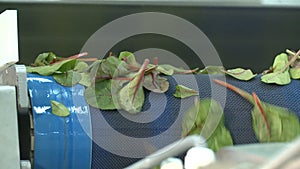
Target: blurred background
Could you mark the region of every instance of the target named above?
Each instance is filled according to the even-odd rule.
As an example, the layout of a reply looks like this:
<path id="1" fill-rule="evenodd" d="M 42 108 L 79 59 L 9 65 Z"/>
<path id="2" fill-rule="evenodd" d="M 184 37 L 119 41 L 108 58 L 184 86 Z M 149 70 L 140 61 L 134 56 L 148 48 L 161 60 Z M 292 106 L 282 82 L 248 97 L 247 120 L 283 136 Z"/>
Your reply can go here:
<path id="1" fill-rule="evenodd" d="M 216 49 L 220 56 L 223 65 L 227 68 L 241 67 L 250 68 L 257 74 L 270 67 L 276 54 L 285 51 L 286 48 L 298 50 L 300 42 L 300 29 L 297 22 L 300 17 L 300 1 L 294 0 L 285 1 L 281 0 L 249 0 L 245 1 L 231 0 L 215 0 L 211 1 L 195 0 L 182 1 L 174 0 L 119 0 L 115 1 L 97 0 L 74 1 L 64 0 L 52 0 L 6 1 L 0 0 L 0 13 L 6 9 L 18 9 L 20 63 L 27 64 L 32 63 L 37 55 L 43 52 L 52 51 L 61 56 L 70 56 L 79 52 L 84 44 L 93 33 L 106 24 L 120 17 L 130 14 L 141 12 L 162 12 L 172 14 L 187 20 L 195 25 L 206 34 Z M 192 50 L 179 41 L 166 36 L 154 34 L 144 34 L 135 36 L 125 39 L 114 46 L 110 51 L 116 53 L 125 50 L 133 52 L 147 48 L 160 48 L 171 52 L 177 55 L 191 68 L 198 67 L 204 67 L 202 63 Z"/>

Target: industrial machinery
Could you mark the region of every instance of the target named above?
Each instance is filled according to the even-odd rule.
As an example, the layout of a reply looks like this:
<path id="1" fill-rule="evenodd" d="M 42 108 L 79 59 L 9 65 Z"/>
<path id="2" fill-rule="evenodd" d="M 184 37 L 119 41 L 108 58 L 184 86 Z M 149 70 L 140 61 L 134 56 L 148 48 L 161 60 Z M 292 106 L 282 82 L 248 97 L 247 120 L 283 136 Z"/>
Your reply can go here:
<path id="1" fill-rule="evenodd" d="M 0 15 L 1 32 L 0 49 L 0 139 L 0 168 L 11 169 L 63 169 L 71 169 L 126 168 L 130 169 L 151 168 L 157 166 L 166 158 L 176 156 L 182 159 L 188 149 L 195 146 L 206 147 L 205 138 L 198 136 L 192 136 L 182 139 L 180 135 L 181 129 L 181 112 L 185 112 L 193 102 L 192 98 L 181 102 L 171 97 L 177 83 L 189 85 L 190 81 L 194 81 L 201 92 L 200 99 L 210 96 L 213 89 L 210 76 L 177 75 L 167 78 L 170 82 L 170 91 L 164 95 L 157 95 L 150 92 L 146 93 L 146 100 L 152 100 L 145 103 L 145 107 L 152 113 L 146 115 L 136 116 L 136 121 L 131 121 L 123 114 L 113 111 L 101 111 L 89 106 L 83 97 L 84 87 L 80 85 L 65 87 L 57 84 L 52 76 L 42 76 L 35 74 L 27 74 L 25 65 L 15 64 L 19 61 L 18 54 L 19 49 L 18 42 L 17 10 L 7 10 Z M 299 157 L 299 139 L 292 143 L 258 144 L 252 144 L 258 142 L 252 130 L 251 123 L 250 104 L 238 97 L 233 97 L 233 93 L 226 93 L 227 100 L 219 99 L 225 106 L 226 124 L 231 132 L 236 146 L 227 147 L 216 153 L 216 162 L 206 168 L 230 168 L 234 167 L 247 168 L 254 168 L 258 166 L 268 169 L 275 168 L 294 167 Z M 266 101 L 274 102 L 279 105 L 293 109 L 299 117 L 300 108 L 298 102 L 290 102 L 286 100 L 299 100 L 299 81 L 294 81 L 284 89 L 273 86 L 260 85 L 259 79 L 255 79 L 247 84 L 228 78 L 228 82 L 246 88 L 250 91 L 254 90 Z M 51 112 L 50 100 L 62 101 L 71 112 L 70 116 L 64 118 L 55 116 Z M 154 113 L 153 105 L 164 108 L 160 115 Z M 138 121 L 146 117 L 154 121 Z M 235 105 L 241 105 L 236 109 Z M 236 113 L 237 109 L 241 113 Z"/>

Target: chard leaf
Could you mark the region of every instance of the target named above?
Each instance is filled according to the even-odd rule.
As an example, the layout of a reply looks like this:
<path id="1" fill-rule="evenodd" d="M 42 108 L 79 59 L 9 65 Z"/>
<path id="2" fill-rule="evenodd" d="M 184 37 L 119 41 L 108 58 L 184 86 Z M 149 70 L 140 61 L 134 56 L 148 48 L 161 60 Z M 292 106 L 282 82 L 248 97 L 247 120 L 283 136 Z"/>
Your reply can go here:
<path id="1" fill-rule="evenodd" d="M 240 68 L 234 68 L 236 69 L 232 69 L 225 71 L 226 74 L 231 76 L 237 79 L 247 81 L 255 77 L 256 75 L 257 74 L 253 74 L 253 72 L 249 69 L 245 69 L 247 70 Z"/>
<path id="2" fill-rule="evenodd" d="M 141 68 L 135 77 L 119 91 L 119 99 L 120 107 L 126 111 L 132 114 L 135 114 L 140 112 L 144 103 L 145 98 L 143 89 L 142 85 L 142 81 L 144 76 L 144 74 L 149 63 L 149 61 L 150 60 L 146 59 L 143 64 Z"/>
<path id="3" fill-rule="evenodd" d="M 113 110 L 117 108 L 117 103 L 114 101 L 113 96 L 113 95 L 117 93 L 112 92 L 112 88 L 111 87 L 112 85 L 111 80 L 104 80 L 96 83 L 95 87 L 89 87 L 85 90 L 84 95 L 86 99 L 86 100 L 91 106 L 104 110 Z"/>
<path id="4" fill-rule="evenodd" d="M 288 55 L 284 53 L 277 55 L 272 66 L 273 72 L 269 73 L 266 74 L 261 77 L 261 80 L 266 83 L 273 83 L 281 85 L 285 85 L 291 83 L 289 71 L 289 66 L 293 64 L 298 58 L 300 53 L 300 49 L 289 61 L 288 56 Z"/>
<path id="5" fill-rule="evenodd" d="M 217 151 L 224 146 L 228 146 L 233 145 L 233 142 L 230 133 L 226 127 L 225 127 L 223 111 L 221 106 L 213 99 L 205 99 L 200 101 L 196 100 L 195 105 L 190 108 L 185 114 L 183 118 L 182 127 L 182 135 L 183 137 L 194 134 L 199 134 L 207 139 L 208 147 L 215 151 Z"/>
<path id="6" fill-rule="evenodd" d="M 133 53 L 126 51 L 124 51 L 120 53 L 119 56 L 119 60 L 121 60 L 132 66 L 136 66 L 136 67 L 140 66 L 137 62 Z"/>
<path id="7" fill-rule="evenodd" d="M 72 70 L 70 70 L 68 71 L 63 73 L 53 74 L 53 78 L 60 84 L 64 86 L 73 86 L 78 83 L 80 82 L 81 78 L 81 74 Z"/>
<path id="8" fill-rule="evenodd" d="M 57 56 L 52 52 L 45 52 L 47 53 L 43 53 L 39 54 L 35 60 L 33 65 L 36 66 L 43 66 L 50 65 L 50 64 L 55 62 L 61 58 Z"/>
<path id="9" fill-rule="evenodd" d="M 298 137 L 300 133 L 300 127 L 298 117 L 292 112 L 287 109 L 258 101 L 254 107 L 252 111 L 252 118 L 254 131 L 257 137 L 260 141 L 261 142 L 284 142 L 291 141 Z M 254 95 L 254 96 L 258 98 L 258 97 Z M 258 100 L 260 99 L 255 99 Z"/>
<path id="10" fill-rule="evenodd" d="M 66 117 L 70 115 L 70 112 L 66 106 L 59 102 L 52 100 L 50 100 L 52 109 L 52 114 L 57 115 L 55 116 Z"/>
<path id="11" fill-rule="evenodd" d="M 290 83 L 291 81 L 290 76 L 288 71 L 284 71 L 286 72 L 279 73 L 275 72 L 276 73 L 269 73 L 262 76 L 261 77 L 261 81 L 265 83 L 274 83 L 280 85 L 285 85 Z"/>
<path id="12" fill-rule="evenodd" d="M 281 142 L 290 141 L 294 139 L 299 136 L 300 132 L 300 127 L 299 120 L 295 113 L 285 108 L 270 104 L 263 102 L 261 102 L 254 92 L 253 96 L 246 92 L 234 86 L 222 81 L 214 79 L 214 81 L 219 84 L 239 94 L 255 106 L 252 111 L 252 122 L 254 131 L 256 136 L 260 142 Z"/>
<path id="13" fill-rule="evenodd" d="M 26 67 L 28 73 L 37 73 L 44 76 L 52 75 L 54 73 L 58 71 L 60 72 L 64 72 L 71 69 L 75 64 L 76 60 L 74 59 L 68 59 L 70 60 L 66 60 L 59 62 L 57 62 L 53 64 L 44 66 L 33 67 L 29 66 Z M 61 68 L 63 69 L 60 69 Z"/>
<path id="14" fill-rule="evenodd" d="M 225 68 L 222 66 L 208 66 L 198 72 L 200 74 L 224 74 Z"/>
<path id="15" fill-rule="evenodd" d="M 300 79 L 300 67 L 293 67 L 295 68 L 290 68 L 289 72 L 292 79 Z"/>
<path id="16" fill-rule="evenodd" d="M 199 95 L 199 92 L 195 90 L 194 90 L 182 85 L 176 85 L 176 90 L 174 94 L 175 97 L 180 98 L 186 98 L 192 96 Z"/>
<path id="17" fill-rule="evenodd" d="M 166 92 L 169 88 L 169 83 L 167 79 L 159 76 L 155 73 L 151 73 L 149 74 L 144 77 L 143 86 L 147 89 L 154 92 L 158 93 L 162 93 Z"/>
<path id="18" fill-rule="evenodd" d="M 81 78 L 79 82 L 78 83 L 87 87 L 91 86 L 91 81 L 92 81 L 89 73 L 79 73 L 81 74 Z"/>
<path id="19" fill-rule="evenodd" d="M 124 61 L 120 61 L 119 59 L 114 56 L 109 56 L 109 57 L 105 59 L 101 62 L 101 66 L 100 68 L 103 72 L 111 77 L 114 77 L 121 76 L 125 75 L 129 73 L 129 71 L 127 67 L 127 65 Z"/>
<path id="20" fill-rule="evenodd" d="M 81 73 L 79 72 L 84 72 L 88 71 L 88 67 L 89 67 L 87 63 L 85 62 L 80 61 L 78 62 L 77 63 L 74 68 L 74 71 L 78 72 Z"/>
<path id="21" fill-rule="evenodd" d="M 161 64 L 163 65 L 158 65 L 158 68 L 157 66 L 156 70 L 161 73 L 169 76 L 175 74 L 189 74 L 194 73 L 199 69 L 197 68 L 192 70 L 188 70 L 180 68 L 178 68 L 174 66 L 166 64 Z"/>

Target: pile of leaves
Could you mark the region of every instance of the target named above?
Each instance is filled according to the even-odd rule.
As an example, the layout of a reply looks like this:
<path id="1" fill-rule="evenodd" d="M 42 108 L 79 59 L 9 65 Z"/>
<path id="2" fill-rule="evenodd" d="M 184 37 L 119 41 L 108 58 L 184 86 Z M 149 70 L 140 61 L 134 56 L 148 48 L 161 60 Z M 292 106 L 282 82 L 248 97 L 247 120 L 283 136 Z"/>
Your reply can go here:
<path id="1" fill-rule="evenodd" d="M 248 81 L 252 79 L 256 76 L 250 69 L 236 68 L 227 70 L 221 66 L 208 66 L 203 69 L 198 68 L 190 70 L 179 68 L 166 64 L 159 65 L 156 57 L 151 64 L 149 59 L 145 59 L 143 63 L 138 63 L 133 53 L 125 51 L 116 56 L 112 54 L 101 60 L 94 58 L 82 58 L 87 55 L 87 52 L 65 58 L 57 55 L 51 52 L 39 54 L 32 66 L 27 66 L 27 73 L 36 73 L 46 76 L 52 76 L 60 84 L 66 86 L 72 86 L 78 84 L 86 86 L 84 95 L 87 102 L 92 106 L 104 110 L 109 110 L 122 109 L 132 114 L 136 114 L 141 112 L 145 99 L 144 90 L 148 90 L 158 93 L 165 93 L 169 88 L 169 81 L 163 76 L 171 76 L 174 74 L 220 74 L 230 76 L 239 80 Z M 299 135 L 300 132 L 299 121 L 295 113 L 288 110 L 288 109 L 262 102 L 255 93 L 250 94 L 227 83 L 215 79 L 215 82 L 236 92 L 253 104 L 252 116 L 253 128 L 258 139 L 262 142 L 290 141 Z M 196 99 L 194 105 L 186 113 L 183 119 L 182 132 L 183 137 L 193 134 L 200 134 L 206 136 L 209 147 L 216 151 L 224 146 L 233 145 L 230 133 L 226 128 L 224 122 L 223 110 L 219 104 L 213 99 L 208 98 L 203 100 Z M 286 49 L 286 53 L 282 53 L 276 56 L 273 65 L 267 70 L 262 73 L 261 81 L 265 83 L 274 83 L 280 85 L 285 85 L 290 83 L 292 79 L 300 79 L 300 50 L 296 53 Z M 178 83 L 174 96 L 182 99 L 193 96 L 199 95 L 199 91 L 191 89 Z M 56 101 L 51 100 L 52 110 L 53 114 L 63 117 L 67 117 L 70 113 L 64 105 Z M 215 129 L 210 127 L 215 125 Z"/>
<path id="2" fill-rule="evenodd" d="M 158 61 L 156 57 L 151 65 L 149 59 L 144 60 L 143 64 L 137 63 L 135 56 L 131 53 L 126 51 L 120 53 L 118 57 L 111 54 L 107 58 L 100 60 L 93 58 L 84 59 L 80 57 L 87 55 L 87 53 L 84 53 L 65 58 L 60 57 L 51 52 L 40 54 L 32 65 L 27 67 L 27 72 L 32 73 L 37 73 L 46 76 L 52 76 L 59 84 L 66 86 L 72 86 L 76 84 L 81 84 L 87 87 L 84 94 L 87 102 L 92 106 L 104 110 L 109 110 L 122 109 L 133 114 L 139 113 L 142 109 L 145 100 L 144 89 L 145 89 L 158 93 L 165 93 L 169 88 L 169 81 L 163 76 L 170 76 L 177 73 L 184 74 L 196 73 L 198 69 L 190 70 L 181 69 L 167 64 L 158 65 Z M 179 86 L 175 96 L 181 97 L 186 96 L 185 91 Z M 94 61 L 90 65 L 86 62 Z M 180 93 L 184 94 L 181 96 Z"/>

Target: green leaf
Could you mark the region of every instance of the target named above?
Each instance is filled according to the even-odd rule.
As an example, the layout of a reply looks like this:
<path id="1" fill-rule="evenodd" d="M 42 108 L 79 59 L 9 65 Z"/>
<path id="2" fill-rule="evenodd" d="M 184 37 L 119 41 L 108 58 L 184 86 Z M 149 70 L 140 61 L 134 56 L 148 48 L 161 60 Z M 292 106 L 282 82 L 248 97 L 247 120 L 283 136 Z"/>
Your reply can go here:
<path id="1" fill-rule="evenodd" d="M 195 90 L 194 90 L 182 85 L 176 85 L 176 90 L 174 94 L 175 97 L 180 98 L 186 98 L 192 96 L 199 95 L 199 92 Z"/>
<path id="2" fill-rule="evenodd" d="M 292 79 L 300 79 L 300 67 L 293 67 L 295 68 L 290 68 L 289 72 Z"/>
<path id="3" fill-rule="evenodd" d="M 290 76 L 288 71 L 286 71 L 282 73 L 276 73 L 278 72 L 273 73 L 269 73 L 262 76 L 261 77 L 261 81 L 265 83 L 274 83 L 280 85 L 285 85 L 290 83 L 291 81 Z"/>
<path id="4" fill-rule="evenodd" d="M 76 60 L 74 59 L 68 59 L 70 60 L 66 60 L 59 62 L 57 62 L 53 64 L 44 66 L 33 67 L 29 66 L 26 67 L 28 73 L 37 73 L 44 76 L 52 75 L 54 73 L 58 71 L 61 72 L 65 72 L 67 70 L 71 70 L 68 68 L 72 67 L 73 63 L 75 65 Z M 70 66 L 67 65 L 70 64 Z M 60 69 L 61 68 L 63 69 Z"/>
<path id="5" fill-rule="evenodd" d="M 265 83 L 274 83 L 280 85 L 285 85 L 290 83 L 291 81 L 289 73 L 289 66 L 288 55 L 284 53 L 278 54 L 275 58 L 272 68 L 273 72 L 268 73 L 262 76 L 261 77 L 261 81 Z"/>
<path id="6" fill-rule="evenodd" d="M 121 60 L 125 62 L 130 65 L 135 66 L 140 66 L 136 61 L 135 57 L 133 53 L 126 51 L 124 51 L 120 53 L 119 56 L 119 60 Z"/>
<path id="7" fill-rule="evenodd" d="M 233 145 L 232 139 L 230 133 L 226 128 L 224 122 L 224 117 L 222 107 L 215 100 L 211 99 L 204 99 L 199 102 L 196 99 L 195 105 L 190 108 L 185 114 L 183 118 L 182 129 L 182 135 L 183 137 L 194 134 L 199 134 L 207 139 L 208 147 L 215 151 L 217 151 L 221 148 L 225 146 Z"/>
<path id="8" fill-rule="evenodd" d="M 232 69 L 225 71 L 226 74 L 231 76 L 237 79 L 247 81 L 255 77 L 256 75 L 257 74 L 253 74 L 253 72 L 249 69 L 246 70 L 241 68 L 234 68 L 236 69 Z"/>
<path id="9" fill-rule="evenodd" d="M 95 87 L 89 87 L 85 90 L 84 95 L 88 104 L 94 107 L 104 110 L 113 110 L 117 108 L 117 106 L 115 105 L 119 104 L 113 99 L 113 95 L 116 95 L 116 93 L 112 91 L 112 85 L 111 80 L 103 80 L 105 81 L 100 81 L 96 83 Z"/>
<path id="10" fill-rule="evenodd" d="M 167 79 L 162 77 L 161 77 L 155 73 L 150 73 L 144 77 L 143 86 L 147 89 L 154 92 L 158 93 L 162 93 L 166 92 L 169 88 L 169 83 Z"/>
<path id="11" fill-rule="evenodd" d="M 295 113 L 285 108 L 263 102 L 261 102 L 254 92 L 253 96 L 246 92 L 234 86 L 219 80 L 213 80 L 218 84 L 219 84 L 239 94 L 255 106 L 252 111 L 252 122 L 254 131 L 256 136 L 260 142 L 277 142 L 290 141 L 294 139 L 299 136 L 300 132 L 300 125 L 299 120 Z"/>
<path id="12" fill-rule="evenodd" d="M 79 73 L 81 74 L 81 78 L 79 82 L 78 83 L 87 87 L 91 86 L 91 81 L 92 81 L 89 73 Z"/>
<path id="13" fill-rule="evenodd" d="M 88 71 L 89 66 L 86 62 L 78 61 L 74 68 L 74 71 L 79 72 L 79 73 Z"/>
<path id="14" fill-rule="evenodd" d="M 257 101 L 252 111 L 252 120 L 254 131 L 257 137 L 260 142 L 282 142 L 291 141 L 298 137 L 300 133 L 300 127 L 298 117 L 292 112 L 287 109 L 273 105 L 262 102 L 259 101 L 258 97 L 254 95 Z"/>
<path id="15" fill-rule="evenodd" d="M 59 60 L 61 58 L 57 56 L 52 52 L 45 52 L 47 53 L 43 53 L 39 54 L 35 60 L 33 65 L 36 66 L 44 66 L 52 64 L 50 63 L 54 63 L 54 62 Z"/>
<path id="16" fill-rule="evenodd" d="M 144 103 L 145 98 L 143 88 L 142 82 L 144 75 L 144 74 L 149 63 L 149 61 L 150 60 L 146 59 L 143 64 L 136 76 L 127 84 L 120 90 L 119 95 L 119 101 L 121 108 L 132 114 L 135 114 L 140 112 Z"/>
<path id="17" fill-rule="evenodd" d="M 65 73 L 53 74 L 53 78 L 60 84 L 64 86 L 73 86 L 78 83 L 80 82 L 82 76 L 81 75 L 81 74 L 76 72 L 72 70 L 66 72 Z"/>
<path id="18" fill-rule="evenodd" d="M 161 64 L 163 65 L 158 65 L 158 68 L 157 66 L 156 70 L 161 73 L 169 76 L 175 74 L 190 74 L 195 72 L 199 69 L 197 68 L 192 70 L 188 70 L 180 68 L 178 68 L 174 66 L 166 64 Z"/>
<path id="19" fill-rule="evenodd" d="M 102 71 L 106 74 L 112 77 L 123 76 L 129 73 L 128 66 L 127 68 L 127 63 L 123 61 L 121 61 L 117 58 L 115 56 L 111 56 L 105 59 L 101 62 L 101 71 Z"/>
<path id="20" fill-rule="evenodd" d="M 225 70 L 226 69 L 222 66 L 208 66 L 198 72 L 200 74 L 224 74 Z"/>
<path id="21" fill-rule="evenodd" d="M 50 100 L 52 109 L 52 114 L 57 115 L 55 116 L 66 117 L 70 115 L 70 112 L 66 106 L 59 102 L 52 100 Z"/>

